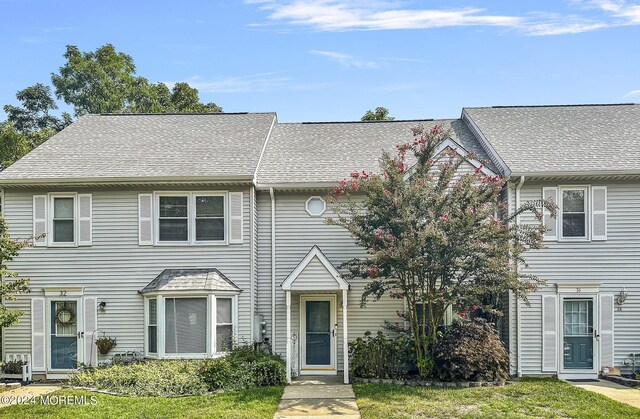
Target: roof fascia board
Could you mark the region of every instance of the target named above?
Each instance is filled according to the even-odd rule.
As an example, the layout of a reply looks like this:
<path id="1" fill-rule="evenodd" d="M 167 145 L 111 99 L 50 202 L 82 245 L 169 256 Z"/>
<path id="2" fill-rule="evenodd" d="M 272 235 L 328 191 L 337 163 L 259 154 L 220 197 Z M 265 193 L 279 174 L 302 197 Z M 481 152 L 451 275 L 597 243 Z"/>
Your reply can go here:
<path id="1" fill-rule="evenodd" d="M 2 179 L 0 176 L 0 185 L 30 185 L 34 186 L 47 185 L 73 185 L 81 183 L 84 184 L 107 184 L 111 183 L 118 184 L 146 184 L 191 182 L 192 183 L 217 183 L 234 182 L 253 183 L 253 175 L 247 176 L 215 177 L 135 177 L 119 178 L 115 177 L 93 178 L 62 178 L 40 179 L 23 178 L 17 179 Z"/>
<path id="2" fill-rule="evenodd" d="M 484 135 L 478 126 L 472 118 L 467 112 L 465 108 L 463 108 L 461 118 L 463 121 L 474 135 L 489 157 L 496 167 L 501 171 L 503 176 L 508 176 L 512 174 L 511 171 L 507 165 Z"/>

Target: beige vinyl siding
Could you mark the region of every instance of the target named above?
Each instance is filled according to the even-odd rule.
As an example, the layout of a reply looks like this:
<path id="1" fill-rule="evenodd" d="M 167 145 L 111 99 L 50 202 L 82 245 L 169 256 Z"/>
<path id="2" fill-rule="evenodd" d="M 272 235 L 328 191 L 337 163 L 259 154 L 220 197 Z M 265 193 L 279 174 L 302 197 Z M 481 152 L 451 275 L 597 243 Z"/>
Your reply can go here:
<path id="1" fill-rule="evenodd" d="M 85 287 L 84 294 L 106 302 L 106 311 L 98 313 L 98 328 L 119 341 L 116 352 L 143 351 L 143 298 L 137 292 L 166 268 L 217 268 L 244 291 L 239 296 L 238 316 L 239 320 L 239 340 L 249 341 L 250 309 L 250 217 L 249 188 L 231 187 L 221 187 L 212 190 L 242 191 L 244 200 L 243 228 L 245 240 L 242 245 L 202 245 L 138 246 L 138 193 L 150 192 L 154 189 L 137 190 L 88 189 L 81 192 L 93 194 L 93 243 L 91 247 L 63 248 L 40 247 L 24 249 L 17 260 L 11 264 L 11 268 L 31 280 L 32 296 L 42 296 L 42 287 Z M 5 215 L 12 237 L 22 238 L 30 236 L 32 231 L 32 195 L 50 192 L 49 190 L 19 190 L 5 189 Z M 5 352 L 30 352 L 30 339 L 25 339 L 30 333 L 30 323 L 27 319 L 14 328 L 7 329 L 5 339 Z M 155 190 L 176 190 L 166 186 Z"/>
<path id="2" fill-rule="evenodd" d="M 600 293 L 618 295 L 624 286 L 629 296 L 619 312 L 616 304 L 614 308 L 614 365 L 628 372 L 629 368 L 624 366 L 624 360 L 629 358 L 629 353 L 640 351 L 640 337 L 637 320 L 640 316 L 640 184 L 635 181 L 607 181 L 571 180 L 542 183 L 526 182 L 521 190 L 521 202 L 541 199 L 542 187 L 562 185 L 604 185 L 608 187 L 608 236 L 606 241 L 544 242 L 547 248 L 526 253 L 526 257 L 530 267 L 528 271 L 547 281 L 547 286 L 542 288 L 530 297 L 532 303 L 531 308 L 522 303 L 522 373 L 527 374 L 539 374 L 541 370 L 541 294 L 546 293 L 556 293 L 555 284 L 575 282 L 601 282 Z M 511 349 L 515 352 L 515 309 L 511 308 Z M 522 216 L 521 223 L 538 223 L 532 216 Z M 510 306 L 516 306 L 513 298 Z M 516 192 L 512 189 L 512 200 Z"/>
<path id="3" fill-rule="evenodd" d="M 276 192 L 276 343 L 275 350 L 284 356 L 286 343 L 286 309 L 285 294 L 281 287 L 282 282 L 296 267 L 314 245 L 318 245 L 330 262 L 337 267 L 342 263 L 352 258 L 364 256 L 363 249 L 356 246 L 347 231 L 340 227 L 326 224 L 325 219 L 331 216 L 331 205 L 322 217 L 312 217 L 305 211 L 305 202 L 311 196 L 319 195 L 317 191 L 311 192 Z M 348 317 L 349 339 L 354 339 L 368 330 L 378 331 L 385 320 L 398 321 L 396 311 L 403 309 L 402 301 L 385 298 L 378 302 L 370 302 L 366 308 L 359 308 L 359 304 L 366 280 L 350 280 L 351 288 L 348 292 Z M 259 311 L 268 319 L 267 324 L 268 336 L 270 332 L 271 271 L 270 248 L 271 231 L 270 198 L 269 193 L 260 193 L 258 198 L 259 208 L 259 224 L 258 228 L 259 246 Z M 342 370 L 342 326 L 341 291 L 332 293 L 338 295 L 337 303 L 338 315 L 338 368 Z M 299 292 L 292 295 L 292 333 L 299 335 Z"/>

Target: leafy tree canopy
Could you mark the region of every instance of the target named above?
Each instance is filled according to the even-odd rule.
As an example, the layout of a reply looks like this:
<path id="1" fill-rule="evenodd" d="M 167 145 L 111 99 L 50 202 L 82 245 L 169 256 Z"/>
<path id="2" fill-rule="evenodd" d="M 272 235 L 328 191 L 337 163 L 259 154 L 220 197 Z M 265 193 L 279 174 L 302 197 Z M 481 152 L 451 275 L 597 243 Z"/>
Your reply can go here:
<path id="1" fill-rule="evenodd" d="M 21 249 L 25 247 L 28 243 L 14 240 L 10 237 L 4 217 L 0 214 L 0 274 L 4 279 L 0 284 L 0 328 L 8 327 L 17 324 L 20 316 L 24 314 L 22 310 L 7 307 L 6 301 L 14 301 L 17 295 L 30 292 L 29 285 L 29 280 L 25 278 L 18 278 L 17 274 L 9 270 L 8 263 L 14 260 L 18 255 Z"/>
<path id="2" fill-rule="evenodd" d="M 386 297 L 405 299 L 407 309 L 403 315 L 416 339 L 416 354 L 421 374 L 427 376 L 433 373 L 432 350 L 447 309 L 452 306 L 462 318 L 474 312 L 498 315 L 501 309 L 490 296 L 501 296 L 509 290 L 522 299 L 542 281 L 538 277 L 523 272 L 517 268 L 525 264 L 524 254 L 527 250 L 541 248 L 544 229 L 541 225 L 524 225 L 515 223 L 516 216 L 528 210 L 540 219 L 542 212 L 532 203 L 526 203 L 510 215 L 500 195 L 507 181 L 498 176 L 486 174 L 481 167 L 464 174 L 458 169 L 471 158 L 451 151 L 436 156 L 437 147 L 451 134 L 437 126 L 430 130 L 419 127 L 414 130 L 415 141 L 398 145 L 397 155 L 382 154 L 379 174 L 372 174 L 365 171 L 352 173 L 350 178 L 341 181 L 331 193 L 330 198 L 336 205 L 337 217 L 328 221 L 348 229 L 358 245 L 366 249 L 368 256 L 348 262 L 349 276 L 368 279 L 361 303 Z M 548 201 L 543 204 L 554 213 L 555 207 Z"/>
<path id="3" fill-rule="evenodd" d="M 389 110 L 384 107 L 378 107 L 373 111 L 369 110 L 362 116 L 361 121 L 374 121 L 393 120 L 396 118 L 389 116 Z"/>

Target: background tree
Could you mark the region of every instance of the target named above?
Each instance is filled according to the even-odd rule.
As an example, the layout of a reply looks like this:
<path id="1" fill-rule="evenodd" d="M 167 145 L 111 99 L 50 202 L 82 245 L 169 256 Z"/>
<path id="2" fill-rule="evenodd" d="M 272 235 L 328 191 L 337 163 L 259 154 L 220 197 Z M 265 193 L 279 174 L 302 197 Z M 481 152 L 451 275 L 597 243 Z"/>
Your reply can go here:
<path id="1" fill-rule="evenodd" d="M 362 116 L 361 121 L 375 121 L 390 120 L 394 120 L 394 117 L 389 116 L 389 110 L 384 107 L 378 107 L 373 111 L 369 110 Z"/>
<path id="2" fill-rule="evenodd" d="M 222 112 L 222 108 L 212 102 L 203 104 L 199 98 L 198 90 L 183 82 L 176 83 L 172 89 L 162 82 L 152 83 L 147 79 L 136 75 L 136 69 L 132 56 L 119 52 L 110 43 L 89 52 L 81 52 L 77 46 L 68 45 L 64 54 L 66 61 L 57 73 L 52 73 L 51 80 L 55 90 L 55 99 L 50 87 L 39 83 L 17 92 L 16 97 L 21 102 L 20 106 L 4 105 L 8 123 L 0 122 L 0 170 L 2 170 L 64 128 L 72 122 L 72 116 L 66 112 L 55 114 L 58 109 L 56 98 L 71 106 L 76 117 L 89 113 L 166 113 L 173 112 L 196 113 L 211 113 Z"/>
<path id="3" fill-rule="evenodd" d="M 20 309 L 12 309 L 6 306 L 6 301 L 15 301 L 17 294 L 24 294 L 30 292 L 29 285 L 29 280 L 25 278 L 18 278 L 17 274 L 9 269 L 7 263 L 13 261 L 18 255 L 21 249 L 27 245 L 29 241 L 17 241 L 12 239 L 9 235 L 4 217 L 0 215 L 0 274 L 4 278 L 0 285 L 0 329 L 2 329 L 17 324 L 20 316 L 24 314 Z"/>
<path id="4" fill-rule="evenodd" d="M 416 340 L 416 355 L 421 376 L 433 374 L 433 348 L 447 308 L 453 306 L 461 317 L 468 316 L 471 311 L 497 313 L 499 309 L 486 302 L 485 295 L 501 295 L 512 290 L 516 297 L 525 300 L 528 292 L 536 288 L 542 281 L 535 276 L 522 273 L 517 267 L 525 263 L 523 255 L 527 250 L 541 248 L 544 229 L 541 225 L 516 225 L 513 221 L 518 214 L 531 210 L 539 220 L 542 213 L 531 203 L 527 203 L 510 215 L 499 196 L 507 180 L 484 174 L 481 168 L 461 175 L 458 168 L 470 158 L 452 152 L 435 156 L 438 147 L 450 134 L 437 126 L 428 131 L 421 127 L 414 129 L 415 141 L 398 145 L 396 157 L 384 152 L 380 165 L 380 174 L 354 172 L 331 192 L 330 198 L 336 205 L 337 217 L 328 221 L 348 229 L 358 245 L 367 249 L 368 257 L 348 261 L 349 276 L 369 279 L 361 300 L 364 305 L 369 299 L 378 300 L 384 295 L 405 300 L 407 309 L 404 315 Z M 544 203 L 553 212 L 554 204 Z M 408 160 L 414 164 L 409 170 Z"/>

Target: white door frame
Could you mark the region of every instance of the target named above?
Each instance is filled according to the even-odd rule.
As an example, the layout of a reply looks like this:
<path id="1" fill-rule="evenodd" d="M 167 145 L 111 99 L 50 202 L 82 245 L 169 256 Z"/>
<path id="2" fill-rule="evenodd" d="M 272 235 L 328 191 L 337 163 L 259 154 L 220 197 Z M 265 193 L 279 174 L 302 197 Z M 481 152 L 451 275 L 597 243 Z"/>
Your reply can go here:
<path id="1" fill-rule="evenodd" d="M 300 365 L 300 375 L 337 375 L 337 312 L 336 301 L 337 299 L 335 294 L 300 294 L 300 343 L 299 347 L 300 353 L 299 359 Z M 332 325 L 332 332 L 330 336 L 330 355 L 331 359 L 330 366 L 315 366 L 306 364 L 306 301 L 330 301 L 330 325 Z"/>
<path id="2" fill-rule="evenodd" d="M 600 358 L 599 354 L 600 350 L 599 345 L 600 341 L 599 338 L 593 337 L 593 361 L 591 369 L 575 369 L 573 368 L 565 369 L 564 364 L 564 302 L 567 300 L 587 300 L 591 299 L 593 308 L 592 316 L 593 326 L 597 336 L 599 336 L 600 327 L 599 304 L 599 293 L 561 293 L 559 296 L 559 302 L 558 307 L 559 313 L 558 317 L 559 321 L 558 360 L 559 364 L 558 375 L 561 379 L 597 379 L 600 368 Z"/>
<path id="3" fill-rule="evenodd" d="M 84 362 L 84 340 L 80 337 L 84 335 L 84 312 L 83 297 L 79 296 L 59 296 L 57 297 L 47 297 L 45 300 L 45 321 L 46 343 L 46 363 L 47 378 L 56 378 L 60 374 L 62 378 L 66 378 L 68 373 L 76 372 L 78 368 L 70 369 L 51 369 L 51 336 L 52 332 L 51 315 L 51 310 L 52 302 L 65 301 L 76 301 L 76 328 L 77 336 L 76 340 L 77 350 L 77 362 Z"/>

